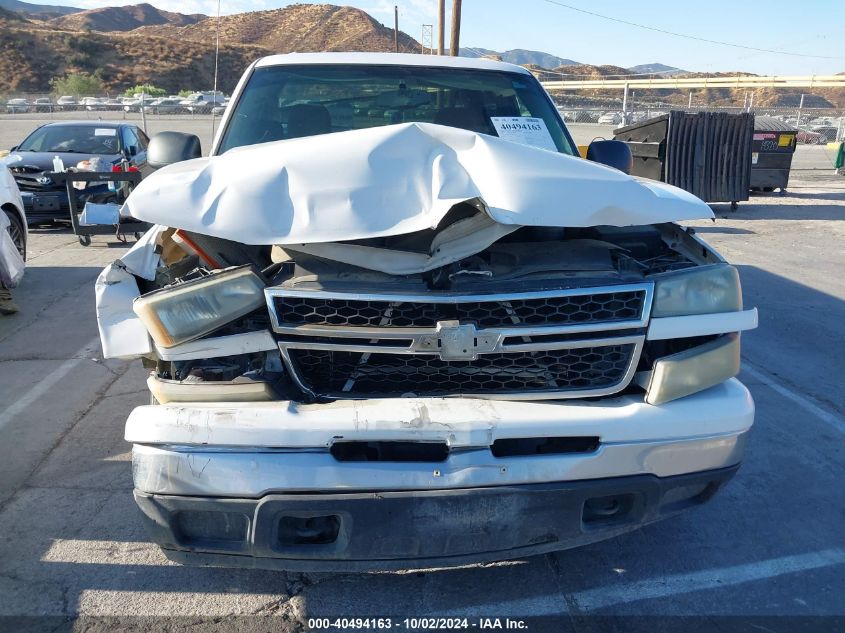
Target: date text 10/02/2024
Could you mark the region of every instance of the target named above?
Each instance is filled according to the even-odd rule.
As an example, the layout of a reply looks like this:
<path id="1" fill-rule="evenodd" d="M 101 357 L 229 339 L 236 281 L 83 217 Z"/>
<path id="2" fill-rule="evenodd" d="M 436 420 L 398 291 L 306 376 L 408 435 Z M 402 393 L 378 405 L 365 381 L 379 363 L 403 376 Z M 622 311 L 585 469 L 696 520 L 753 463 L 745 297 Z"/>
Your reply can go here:
<path id="1" fill-rule="evenodd" d="M 376 618 L 309 618 L 307 623 L 309 630 L 364 630 L 368 629 L 383 630 L 397 629 L 416 630 L 467 630 L 471 629 L 486 630 L 528 630 L 528 624 L 524 620 L 508 618 L 480 618 L 476 619 L 460 618 L 415 617 L 398 619 L 386 617 Z"/>

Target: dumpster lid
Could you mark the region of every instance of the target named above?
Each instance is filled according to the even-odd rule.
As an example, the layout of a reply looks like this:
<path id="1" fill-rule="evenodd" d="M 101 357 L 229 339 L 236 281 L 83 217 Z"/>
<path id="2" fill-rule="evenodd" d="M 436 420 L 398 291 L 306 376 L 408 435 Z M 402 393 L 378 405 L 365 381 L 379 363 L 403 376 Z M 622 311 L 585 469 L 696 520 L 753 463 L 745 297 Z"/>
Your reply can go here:
<path id="1" fill-rule="evenodd" d="M 776 118 L 768 116 L 755 116 L 754 131 L 764 131 L 787 132 L 798 133 L 796 127 Z"/>

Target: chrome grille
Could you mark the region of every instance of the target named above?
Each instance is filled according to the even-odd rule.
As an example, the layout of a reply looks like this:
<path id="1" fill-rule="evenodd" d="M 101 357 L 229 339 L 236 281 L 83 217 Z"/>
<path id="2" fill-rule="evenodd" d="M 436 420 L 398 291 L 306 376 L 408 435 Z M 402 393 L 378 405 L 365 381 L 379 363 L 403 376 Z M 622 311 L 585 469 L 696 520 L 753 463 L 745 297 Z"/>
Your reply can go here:
<path id="1" fill-rule="evenodd" d="M 449 396 L 462 395 L 516 399 L 566 398 L 605 395 L 624 389 L 632 378 L 641 352 L 654 285 L 642 283 L 591 288 L 480 295 L 433 294 L 412 296 L 341 293 L 270 288 L 266 292 L 274 331 L 289 371 L 301 388 L 315 397 L 334 398 L 425 395 Z"/>
<path id="2" fill-rule="evenodd" d="M 278 297 L 274 302 L 279 321 L 291 326 L 308 325 L 371 327 L 387 325 L 395 327 L 435 327 L 438 321 L 453 320 L 472 322 L 481 327 L 503 327 L 518 323 L 530 325 L 557 325 L 577 323 L 610 322 L 637 319 L 641 313 L 645 297 L 645 290 L 635 290 L 592 295 L 551 296 L 526 299 L 512 298 L 508 300 L 472 301 L 460 303 L 435 303 L 416 301 L 392 301 L 365 299 L 299 297 L 292 296 Z"/>

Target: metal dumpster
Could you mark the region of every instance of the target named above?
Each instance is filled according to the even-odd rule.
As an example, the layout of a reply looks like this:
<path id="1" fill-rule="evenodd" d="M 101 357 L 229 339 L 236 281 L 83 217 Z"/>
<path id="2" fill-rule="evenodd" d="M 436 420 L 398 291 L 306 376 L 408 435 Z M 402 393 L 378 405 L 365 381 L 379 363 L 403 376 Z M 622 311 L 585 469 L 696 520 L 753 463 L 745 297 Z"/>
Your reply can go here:
<path id="1" fill-rule="evenodd" d="M 752 165 L 750 187 L 753 191 L 772 191 L 779 188 L 782 194 L 787 186 L 793 157 L 796 147 L 796 141 L 797 129 L 778 119 L 764 116 L 756 116 L 752 144 L 752 154 L 751 161 Z"/>
<path id="2" fill-rule="evenodd" d="M 734 208 L 737 202 L 748 200 L 751 171 L 751 155 L 754 118 L 750 113 L 732 114 L 725 113 L 672 111 L 668 114 L 614 130 L 614 138 L 628 144 L 634 158 L 632 174 L 669 183 L 691 192 L 706 202 L 731 202 Z"/>

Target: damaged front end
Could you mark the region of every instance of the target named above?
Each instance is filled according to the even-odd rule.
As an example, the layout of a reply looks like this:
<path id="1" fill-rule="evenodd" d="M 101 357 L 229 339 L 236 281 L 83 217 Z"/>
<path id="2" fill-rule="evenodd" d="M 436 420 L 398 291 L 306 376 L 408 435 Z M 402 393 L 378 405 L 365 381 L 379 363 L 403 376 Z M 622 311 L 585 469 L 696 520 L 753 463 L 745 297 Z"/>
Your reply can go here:
<path id="1" fill-rule="evenodd" d="M 253 187 L 245 199 L 233 198 L 227 187 L 246 192 L 237 165 L 247 157 L 263 166 L 275 143 L 175 166 L 141 184 L 128 205 L 140 219 L 161 222 L 97 280 L 98 320 L 106 356 L 143 358 L 155 404 L 132 412 L 125 437 L 134 444 L 136 498 L 169 556 L 214 564 L 361 569 L 498 559 L 567 547 L 617 534 L 707 499 L 737 468 L 754 408 L 746 389 L 733 378 L 739 371 L 739 332 L 756 326 L 756 310 L 743 310 L 738 272 L 676 220 L 712 216 L 705 204 L 671 187 L 642 182 L 584 161 L 440 126 L 413 124 L 285 142 L 285 167 L 252 173 Z M 311 166 L 312 145 L 331 137 L 335 160 L 351 164 L 354 178 L 339 175 L 331 190 L 317 182 L 328 172 Z M 372 495 L 396 497 L 397 515 L 417 524 L 401 537 L 373 521 Z M 538 521 L 509 530 L 509 519 L 488 514 L 496 500 L 534 512 Z M 164 192 L 179 182 L 183 192 L 202 182 L 193 199 L 181 200 L 182 216 L 162 203 Z M 400 139 L 419 163 L 415 172 L 390 166 L 391 148 Z M 514 187 L 501 187 L 507 168 L 531 160 Z"/>

